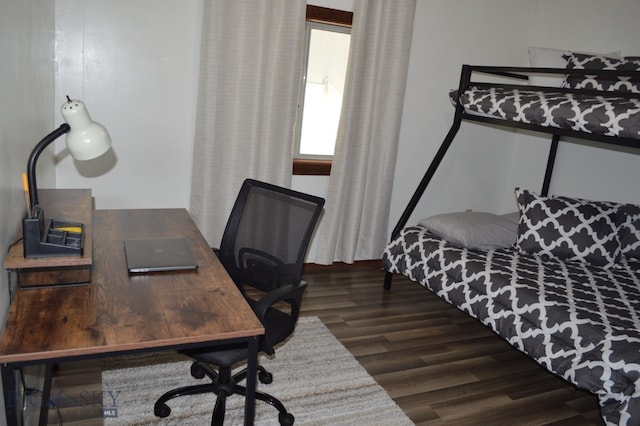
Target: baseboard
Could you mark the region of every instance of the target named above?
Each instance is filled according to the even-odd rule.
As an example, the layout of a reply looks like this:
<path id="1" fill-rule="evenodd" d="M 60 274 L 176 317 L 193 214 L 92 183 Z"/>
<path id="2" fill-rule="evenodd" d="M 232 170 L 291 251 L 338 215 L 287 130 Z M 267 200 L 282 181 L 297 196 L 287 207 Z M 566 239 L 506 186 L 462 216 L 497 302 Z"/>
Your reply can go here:
<path id="1" fill-rule="evenodd" d="M 321 273 L 334 272 L 347 271 L 361 269 L 381 269 L 381 259 L 375 259 L 371 260 L 366 260 L 356 261 L 353 263 L 335 262 L 330 265 L 324 265 L 312 263 L 305 263 L 303 269 L 303 274 L 308 273 Z"/>

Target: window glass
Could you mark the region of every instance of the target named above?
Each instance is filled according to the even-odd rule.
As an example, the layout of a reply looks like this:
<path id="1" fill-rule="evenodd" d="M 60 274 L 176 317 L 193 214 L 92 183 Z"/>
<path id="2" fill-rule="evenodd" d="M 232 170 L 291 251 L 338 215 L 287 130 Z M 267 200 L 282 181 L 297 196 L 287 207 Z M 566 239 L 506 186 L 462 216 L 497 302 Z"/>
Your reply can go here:
<path id="1" fill-rule="evenodd" d="M 307 43 L 306 66 L 304 72 L 304 88 L 300 104 L 300 118 L 297 131 L 298 138 L 295 157 L 302 158 L 330 159 L 334 152 L 335 143 L 341 108 L 348 59 L 350 40 L 350 28 L 313 22 L 307 22 Z"/>

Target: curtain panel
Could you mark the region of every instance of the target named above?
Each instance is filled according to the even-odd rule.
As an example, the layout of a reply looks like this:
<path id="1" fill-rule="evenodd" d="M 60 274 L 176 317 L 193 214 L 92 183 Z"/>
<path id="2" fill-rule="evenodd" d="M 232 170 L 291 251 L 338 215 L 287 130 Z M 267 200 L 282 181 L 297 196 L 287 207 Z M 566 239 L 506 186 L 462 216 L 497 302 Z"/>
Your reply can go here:
<path id="1" fill-rule="evenodd" d="M 210 244 L 218 245 L 234 201 L 244 179 L 249 177 L 283 186 L 290 187 L 292 170 L 292 146 L 294 134 L 298 93 L 301 80 L 306 4 L 306 0 L 206 0 L 204 5 L 199 84 L 190 205 L 190 213 Z"/>
<path id="2" fill-rule="evenodd" d="M 336 261 L 351 263 L 355 260 L 379 259 L 387 241 L 389 210 L 410 53 L 415 7 L 415 0 L 355 0 L 351 39 L 351 46 L 340 121 L 323 220 L 318 229 L 316 263 L 330 264 Z"/>

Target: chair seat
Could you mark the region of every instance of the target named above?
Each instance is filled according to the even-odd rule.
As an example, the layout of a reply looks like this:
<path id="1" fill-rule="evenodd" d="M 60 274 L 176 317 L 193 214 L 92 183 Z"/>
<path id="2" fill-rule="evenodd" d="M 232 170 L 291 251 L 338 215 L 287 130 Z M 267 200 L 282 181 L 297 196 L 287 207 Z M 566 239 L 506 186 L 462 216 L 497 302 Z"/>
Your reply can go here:
<path id="1" fill-rule="evenodd" d="M 228 345 L 204 348 L 193 350 L 182 351 L 182 353 L 198 361 L 216 365 L 223 367 L 229 367 L 248 358 L 248 349 L 246 344 Z M 272 308 L 267 311 L 264 326 L 266 330 L 269 330 L 269 337 L 272 345 L 275 345 L 285 340 L 294 331 L 296 320 L 290 316 L 276 309 Z M 248 300 L 249 304 L 254 307 L 256 302 L 252 300 Z"/>

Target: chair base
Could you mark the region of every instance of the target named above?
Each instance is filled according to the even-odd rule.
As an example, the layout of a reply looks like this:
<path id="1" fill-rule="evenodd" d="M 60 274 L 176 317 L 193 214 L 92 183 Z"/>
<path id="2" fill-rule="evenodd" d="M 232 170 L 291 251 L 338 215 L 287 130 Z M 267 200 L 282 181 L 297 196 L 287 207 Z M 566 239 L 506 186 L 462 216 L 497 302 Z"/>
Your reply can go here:
<path id="1" fill-rule="evenodd" d="M 171 410 L 166 403 L 171 399 L 183 396 L 207 393 L 213 393 L 217 395 L 216 403 L 212 415 L 211 426 L 223 425 L 226 408 L 226 398 L 237 393 L 246 398 L 246 387 L 237 384 L 246 378 L 247 370 L 244 369 L 232 376 L 229 366 L 221 368 L 218 372 L 212 369 L 208 364 L 201 362 L 194 362 L 191 367 L 191 375 L 198 380 L 207 376 L 212 382 L 177 388 L 167 392 L 158 399 L 154 405 L 154 413 L 157 417 L 164 418 L 170 416 Z M 278 410 L 278 418 L 281 426 L 292 426 L 295 420 L 294 416 L 290 414 L 279 400 L 271 395 L 256 391 L 255 396 L 256 400 L 264 401 Z M 272 382 L 272 375 L 261 366 L 258 366 L 258 376 L 261 383 L 268 384 Z"/>

